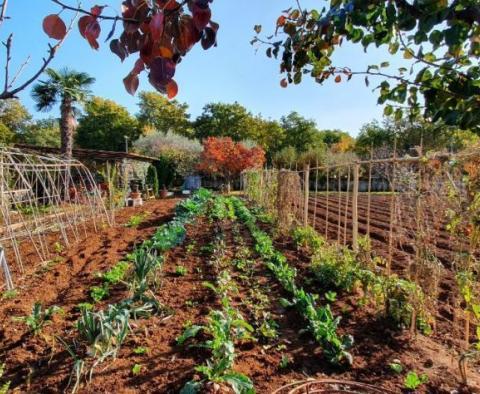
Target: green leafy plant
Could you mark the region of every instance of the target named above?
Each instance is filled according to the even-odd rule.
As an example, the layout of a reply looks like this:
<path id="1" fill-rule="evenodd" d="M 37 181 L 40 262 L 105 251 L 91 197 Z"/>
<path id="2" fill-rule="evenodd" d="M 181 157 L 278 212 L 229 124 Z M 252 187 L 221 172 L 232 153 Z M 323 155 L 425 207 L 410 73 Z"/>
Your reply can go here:
<path id="1" fill-rule="evenodd" d="M 138 227 L 148 216 L 148 213 L 144 212 L 139 214 L 133 215 L 131 216 L 125 225 L 125 227 L 134 228 Z"/>
<path id="2" fill-rule="evenodd" d="M 4 383 L 0 383 L 0 394 L 7 394 L 10 386 L 10 382 L 6 382 Z M 4 373 L 5 369 L 5 364 L 0 364 L 0 379 L 1 379 Z"/>
<path id="3" fill-rule="evenodd" d="M 133 348 L 133 353 L 137 355 L 142 355 L 148 353 L 148 348 L 144 347 L 140 347 L 142 346 L 138 347 L 137 346 L 134 350 Z"/>
<path id="4" fill-rule="evenodd" d="M 44 309 L 40 302 L 36 302 L 33 307 L 31 314 L 25 317 L 15 318 L 15 320 L 24 322 L 28 326 L 30 330 L 34 335 L 38 335 L 42 330 L 44 326 L 50 323 L 53 316 L 54 315 L 61 312 L 63 310 L 57 306 L 52 306 L 48 308 Z"/>
<path id="5" fill-rule="evenodd" d="M 120 347 L 127 335 L 130 329 L 129 322 L 130 310 L 114 305 L 109 305 L 107 311 L 94 312 L 86 310 L 82 310 L 80 318 L 77 323 L 77 328 L 81 336 L 89 346 L 89 353 L 98 359 L 98 363 L 102 362 L 106 357 L 111 357 L 115 358 Z"/>
<path id="6" fill-rule="evenodd" d="M 80 311 L 81 312 L 83 310 L 92 310 L 94 309 L 94 305 L 90 303 L 86 302 L 84 302 L 76 305 L 76 309 Z"/>
<path id="7" fill-rule="evenodd" d="M 124 280 L 129 269 L 130 265 L 129 263 L 125 261 L 120 261 L 122 262 L 119 262 L 113 267 L 108 271 L 104 273 L 102 277 L 104 281 L 112 285 L 116 284 Z"/>
<path id="8" fill-rule="evenodd" d="M 249 333 L 253 332 L 253 328 L 242 318 L 239 312 L 228 306 L 225 306 L 223 311 L 215 310 L 211 312 L 207 320 L 207 325 L 202 327 L 196 326 L 190 326 L 190 336 L 195 335 L 201 330 L 212 337 L 201 346 L 210 350 L 212 355 L 205 364 L 194 368 L 203 375 L 202 381 L 189 381 L 180 392 L 184 394 L 191 393 L 198 393 L 202 392 L 202 387 L 208 382 L 221 383 L 230 385 L 233 390 L 236 394 L 247 393 L 253 393 L 253 384 L 248 377 L 232 370 L 235 357 L 235 341 L 249 338 Z M 182 335 L 182 339 L 188 336 Z"/>
<path id="9" fill-rule="evenodd" d="M 62 244 L 58 242 L 55 242 L 54 245 L 54 249 L 55 253 L 59 254 L 63 252 L 64 248 Z"/>
<path id="10" fill-rule="evenodd" d="M 97 303 L 101 302 L 104 299 L 109 295 L 109 288 L 108 284 L 105 284 L 101 286 L 94 286 L 90 288 L 90 297 Z"/>
<path id="11" fill-rule="evenodd" d="M 292 237 L 295 244 L 298 248 L 305 248 L 312 253 L 319 249 L 319 248 L 325 244 L 325 240 L 317 233 L 315 229 L 309 226 L 300 226 L 295 228 L 292 232 Z"/>
<path id="12" fill-rule="evenodd" d="M 193 253 L 197 246 L 197 243 L 194 241 L 193 241 L 187 245 L 185 249 L 187 254 L 189 254 L 189 255 Z"/>
<path id="13" fill-rule="evenodd" d="M 330 302 L 332 303 L 336 301 L 337 297 L 337 293 L 332 291 L 329 291 L 325 293 L 325 299 Z"/>
<path id="14" fill-rule="evenodd" d="M 233 202 L 236 214 L 246 225 L 249 229 L 256 243 L 255 248 L 264 261 L 267 267 L 274 275 L 286 291 L 290 293 L 292 297 L 291 301 L 284 299 L 284 306 L 295 306 L 308 323 L 308 329 L 313 335 L 316 341 L 322 345 L 326 359 L 331 363 L 337 365 L 345 361 L 350 364 L 352 363 L 352 355 L 347 351 L 353 344 L 353 336 L 347 335 L 341 337 L 337 334 L 337 330 L 340 318 L 334 318 L 329 305 L 323 307 L 316 304 L 317 296 L 306 292 L 303 288 L 298 288 L 295 282 L 296 276 L 296 270 L 290 267 L 285 256 L 278 252 L 273 245 L 272 241 L 268 235 L 257 228 L 255 218 L 250 211 L 240 199 L 232 197 Z"/>
<path id="15" fill-rule="evenodd" d="M 157 254 L 154 250 L 143 248 L 139 248 L 135 253 L 132 261 L 133 265 L 133 276 L 131 284 L 136 297 L 141 298 L 147 290 L 152 282 L 155 278 L 156 272 L 163 262 L 163 256 L 157 256 Z"/>
<path id="16" fill-rule="evenodd" d="M 3 300 L 10 300 L 16 298 L 18 295 L 18 290 L 14 289 L 12 290 L 7 290 L 2 293 L 1 298 Z"/>
<path id="17" fill-rule="evenodd" d="M 184 276 L 188 274 L 188 269 L 186 267 L 178 265 L 175 270 L 175 274 L 178 276 Z"/>
<path id="18" fill-rule="evenodd" d="M 281 362 L 280 360 L 279 367 L 281 369 L 287 369 L 291 362 L 291 360 L 289 356 L 284 354 L 283 356 L 282 354 Z"/>
<path id="19" fill-rule="evenodd" d="M 422 385 L 428 382 L 428 376 L 425 374 L 418 375 L 416 372 L 410 370 L 404 380 L 404 387 L 407 389 L 411 390 L 415 390 Z"/>
<path id="20" fill-rule="evenodd" d="M 401 374 L 403 371 L 403 367 L 401 363 L 399 362 L 393 362 L 389 364 L 389 368 L 395 373 L 397 374 Z"/>
<path id="21" fill-rule="evenodd" d="M 137 375 L 141 374 L 143 367 L 141 364 L 135 364 L 132 368 L 132 373 L 133 375 Z"/>

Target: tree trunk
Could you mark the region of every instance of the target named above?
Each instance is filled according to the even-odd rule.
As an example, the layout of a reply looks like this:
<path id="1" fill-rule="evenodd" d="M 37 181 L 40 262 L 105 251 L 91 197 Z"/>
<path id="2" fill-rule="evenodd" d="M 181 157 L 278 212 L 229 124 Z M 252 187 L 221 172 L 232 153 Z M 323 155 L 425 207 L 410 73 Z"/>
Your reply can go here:
<path id="1" fill-rule="evenodd" d="M 72 159 L 73 140 L 76 124 L 75 116 L 71 98 L 62 98 L 61 109 L 60 129 L 61 135 L 61 152 L 64 157 L 68 159 Z"/>

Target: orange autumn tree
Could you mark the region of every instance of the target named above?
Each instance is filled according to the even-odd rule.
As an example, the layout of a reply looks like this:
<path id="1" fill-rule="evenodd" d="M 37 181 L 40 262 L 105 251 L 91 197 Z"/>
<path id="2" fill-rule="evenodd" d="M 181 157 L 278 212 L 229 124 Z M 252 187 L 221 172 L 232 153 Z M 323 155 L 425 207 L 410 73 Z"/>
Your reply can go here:
<path id="1" fill-rule="evenodd" d="M 240 175 L 242 171 L 254 168 L 261 168 L 265 162 L 265 151 L 260 147 L 247 148 L 244 144 L 235 142 L 229 137 L 218 138 L 214 137 L 209 137 L 203 141 L 203 150 L 198 168 L 201 171 L 208 174 L 222 177 L 227 183 L 227 189 L 230 193 L 231 184 L 232 180 Z"/>

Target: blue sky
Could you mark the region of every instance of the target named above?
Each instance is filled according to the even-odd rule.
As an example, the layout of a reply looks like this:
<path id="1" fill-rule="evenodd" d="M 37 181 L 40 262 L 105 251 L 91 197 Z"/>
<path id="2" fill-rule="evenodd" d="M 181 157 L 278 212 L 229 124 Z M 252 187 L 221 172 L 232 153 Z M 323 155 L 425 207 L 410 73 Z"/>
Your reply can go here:
<path id="1" fill-rule="evenodd" d="M 281 11 L 294 4 L 294 0 L 265 0 L 249 1 L 215 0 L 212 5 L 213 19 L 220 24 L 218 47 L 205 51 L 199 46 L 194 48 L 177 68 L 176 80 L 181 88 L 177 99 L 188 104 L 193 117 L 199 115 L 205 103 L 214 101 L 231 102 L 238 101 L 255 114 L 259 113 L 268 118 L 277 119 L 293 110 L 315 120 L 320 128 L 339 128 L 356 135 L 363 123 L 381 118 L 382 110 L 376 103 L 377 95 L 371 88 L 366 88 L 362 77 L 338 85 L 331 81 L 321 87 L 307 77 L 301 85 L 282 89 L 280 85 L 279 62 L 267 58 L 262 49 L 257 53 L 250 43 L 254 24 L 262 24 L 265 32 L 273 31 L 275 22 Z M 134 114 L 137 110 L 137 98 L 129 95 L 124 89 L 122 80 L 132 67 L 134 57 L 128 59 L 122 64 L 102 40 L 100 51 L 93 51 L 75 30 L 61 49 L 51 67 L 58 68 L 66 66 L 81 71 L 85 71 L 96 77 L 93 94 L 114 100 L 125 106 Z M 32 59 L 22 78 L 27 78 L 38 66 L 46 52 L 48 40 L 41 28 L 42 20 L 45 15 L 58 11 L 58 7 L 48 0 L 17 0 L 10 2 L 8 15 L 12 18 L 1 27 L 0 34 L 3 41 L 8 32 L 14 32 L 13 69 L 30 55 Z M 385 60 L 386 55 L 383 51 L 371 50 L 366 55 L 361 47 L 345 46 L 335 57 L 337 65 L 347 65 L 354 69 L 363 69 L 366 65 Z M 29 90 L 19 95 L 22 101 L 38 118 L 50 115 L 35 113 Z M 83 0 L 83 7 L 89 7 L 95 4 L 109 4 L 115 9 L 119 8 L 120 0 L 95 1 Z M 322 0 L 304 0 L 302 5 L 307 7 L 324 5 Z M 144 77 L 138 90 L 153 90 Z M 103 40 L 111 27 L 103 21 L 102 28 Z M 59 110 L 53 110 L 51 115 L 56 116 Z M 75 4 L 74 0 L 64 0 L 68 3 Z"/>

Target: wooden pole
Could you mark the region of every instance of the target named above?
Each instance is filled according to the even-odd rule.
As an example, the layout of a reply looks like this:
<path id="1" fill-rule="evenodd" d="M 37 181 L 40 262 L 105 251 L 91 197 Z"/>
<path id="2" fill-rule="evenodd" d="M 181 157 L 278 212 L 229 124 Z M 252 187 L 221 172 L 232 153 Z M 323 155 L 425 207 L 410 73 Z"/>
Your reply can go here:
<path id="1" fill-rule="evenodd" d="M 392 165 L 391 191 L 390 210 L 390 224 L 389 228 L 388 249 L 388 254 L 386 272 L 387 270 L 387 276 L 391 276 L 391 269 L 393 257 L 393 250 L 394 238 L 393 234 L 394 230 L 394 224 L 396 204 L 395 205 L 396 194 L 396 185 L 395 181 L 396 171 L 397 146 L 397 140 L 395 137 L 394 148 L 394 153 Z"/>
<path id="2" fill-rule="evenodd" d="M 354 182 L 353 186 L 352 207 L 352 244 L 354 252 L 358 252 L 358 208 L 359 186 L 359 180 L 360 166 L 357 162 L 354 166 Z"/>
<path id="3" fill-rule="evenodd" d="M 309 199 L 309 185 L 310 165 L 306 164 L 304 168 L 304 214 L 303 223 L 305 227 L 308 226 L 308 213 L 309 203 L 308 205 Z"/>

